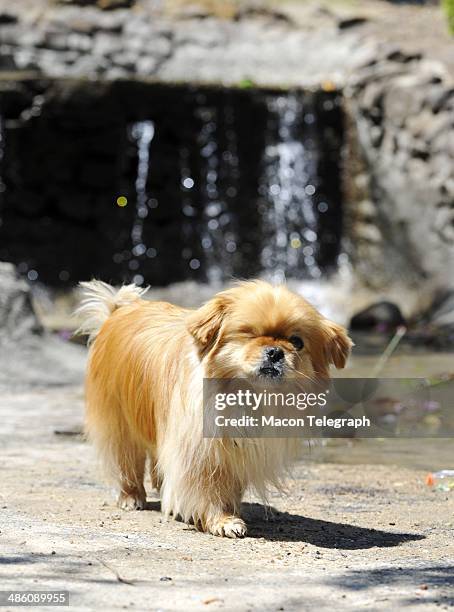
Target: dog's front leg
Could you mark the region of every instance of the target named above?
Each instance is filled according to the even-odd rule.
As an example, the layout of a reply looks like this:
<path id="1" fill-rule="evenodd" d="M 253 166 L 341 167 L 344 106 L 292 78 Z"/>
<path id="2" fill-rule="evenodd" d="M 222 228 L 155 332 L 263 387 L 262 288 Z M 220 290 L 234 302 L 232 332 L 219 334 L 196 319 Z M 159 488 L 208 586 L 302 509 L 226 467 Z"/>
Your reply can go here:
<path id="1" fill-rule="evenodd" d="M 247 532 L 247 526 L 240 516 L 227 512 L 222 512 L 221 514 L 213 513 L 213 515 L 209 515 L 205 520 L 205 525 L 201 525 L 203 530 L 217 536 L 223 536 L 233 538 L 241 538 L 245 536 Z"/>
<path id="2" fill-rule="evenodd" d="M 212 492 L 217 503 L 212 505 L 205 516 L 205 523 L 204 530 L 214 535 L 232 538 L 241 538 L 247 535 L 247 525 L 240 515 L 242 498 L 245 490 L 245 486 L 232 477 L 229 472 L 225 472 L 221 469 L 219 472 L 219 477 L 214 479 Z"/>
<path id="3" fill-rule="evenodd" d="M 202 481 L 198 483 L 199 489 L 201 493 L 200 500 L 200 508 L 199 519 L 195 526 L 202 530 L 217 536 L 235 538 L 240 538 L 245 536 L 247 532 L 247 527 L 240 515 L 241 500 L 245 489 L 232 479 L 230 475 L 221 469 L 218 474 L 211 474 L 210 481 L 206 482 Z"/>
<path id="4" fill-rule="evenodd" d="M 245 537 L 248 528 L 240 515 L 241 499 L 245 488 L 233 477 L 230 471 L 221 466 L 213 467 L 212 463 L 198 466 L 184 473 L 177 470 L 168 471 L 164 476 L 163 483 L 161 490 L 163 511 L 168 515 L 180 516 L 185 522 L 193 522 L 198 529 L 215 535 L 233 538 Z"/>

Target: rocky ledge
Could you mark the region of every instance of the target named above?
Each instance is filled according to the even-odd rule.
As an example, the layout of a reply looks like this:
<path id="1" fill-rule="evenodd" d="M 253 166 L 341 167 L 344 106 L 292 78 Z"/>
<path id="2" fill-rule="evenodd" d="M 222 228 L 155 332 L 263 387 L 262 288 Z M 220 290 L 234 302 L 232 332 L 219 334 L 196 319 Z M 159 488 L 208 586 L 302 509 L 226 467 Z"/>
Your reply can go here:
<path id="1" fill-rule="evenodd" d="M 319 87 L 323 80 L 343 86 L 349 73 L 354 72 L 358 65 L 377 55 L 377 45 L 362 42 L 359 34 L 344 26 L 346 21 L 314 9 L 310 22 L 318 27 L 303 28 L 284 13 L 268 10 L 239 10 L 229 19 L 222 19 L 214 15 L 181 11 L 172 17 L 149 9 L 146 3 L 138 3 L 134 10 L 103 11 L 98 5 L 80 7 L 72 2 L 44 5 L 40 11 L 8 8 L 0 16 L 0 40 L 3 70 L 37 72 L 52 78 L 95 78 L 112 79 L 133 77 L 143 79 L 236 85 L 246 82 L 259 86 L 304 87 Z"/>

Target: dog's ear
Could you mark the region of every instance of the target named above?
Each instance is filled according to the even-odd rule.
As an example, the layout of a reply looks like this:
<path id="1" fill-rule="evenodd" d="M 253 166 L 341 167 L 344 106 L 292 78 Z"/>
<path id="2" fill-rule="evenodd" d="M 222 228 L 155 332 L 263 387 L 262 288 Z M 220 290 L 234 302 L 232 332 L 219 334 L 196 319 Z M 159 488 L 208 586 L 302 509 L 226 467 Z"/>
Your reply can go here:
<path id="1" fill-rule="evenodd" d="M 350 353 L 353 344 L 343 327 L 325 318 L 320 318 L 313 329 L 313 333 L 311 337 L 310 352 L 314 368 L 316 375 L 323 379 L 328 378 L 330 365 L 334 365 L 338 369 L 344 368 Z"/>
<path id="2" fill-rule="evenodd" d="M 345 367 L 348 358 L 350 354 L 353 343 L 347 334 L 345 328 L 327 319 L 325 319 L 322 324 L 324 340 L 324 356 L 328 365 L 333 364 L 337 369 L 341 369 Z"/>
<path id="3" fill-rule="evenodd" d="M 187 320 L 187 328 L 195 340 L 199 348 L 204 351 L 213 348 L 220 337 L 222 325 L 227 311 L 227 300 L 221 295 L 217 295 L 212 299 L 195 311 L 190 314 Z"/>

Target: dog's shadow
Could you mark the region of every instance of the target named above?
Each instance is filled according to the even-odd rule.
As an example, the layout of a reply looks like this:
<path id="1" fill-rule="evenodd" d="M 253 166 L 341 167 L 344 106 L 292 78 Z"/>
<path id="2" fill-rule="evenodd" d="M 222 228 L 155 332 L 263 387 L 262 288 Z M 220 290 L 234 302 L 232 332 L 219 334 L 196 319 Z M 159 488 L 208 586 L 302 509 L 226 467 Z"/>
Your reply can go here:
<path id="1" fill-rule="evenodd" d="M 305 542 L 321 548 L 330 548 L 344 550 L 357 550 L 377 547 L 381 548 L 392 547 L 411 541 L 422 540 L 425 536 L 417 534 L 384 531 L 335 522 L 326 521 L 278 511 L 274 508 L 257 503 L 242 503 L 242 515 L 248 525 L 248 537 L 257 538 L 278 542 Z M 144 509 L 159 512 L 161 508 L 159 501 L 149 501 Z"/>
<path id="2" fill-rule="evenodd" d="M 248 535 L 255 538 L 262 538 L 271 541 L 305 542 L 321 548 L 332 548 L 348 550 L 356 550 L 377 547 L 383 548 L 397 546 L 405 542 L 424 539 L 425 536 L 418 534 L 400 533 L 385 531 L 311 518 L 279 511 L 271 507 L 266 508 L 262 504 L 254 503 L 243 503 L 243 514 L 249 528 Z"/>

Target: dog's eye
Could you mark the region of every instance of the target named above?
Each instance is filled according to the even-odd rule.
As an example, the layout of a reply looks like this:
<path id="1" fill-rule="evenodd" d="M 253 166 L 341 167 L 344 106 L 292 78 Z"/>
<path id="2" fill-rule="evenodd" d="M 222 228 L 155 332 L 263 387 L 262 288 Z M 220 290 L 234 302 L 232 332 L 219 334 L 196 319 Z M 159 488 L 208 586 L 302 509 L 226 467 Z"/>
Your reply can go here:
<path id="1" fill-rule="evenodd" d="M 289 338 L 290 343 L 294 346 L 295 349 L 299 351 L 300 350 L 304 347 L 304 341 L 298 336 L 294 335 Z"/>

